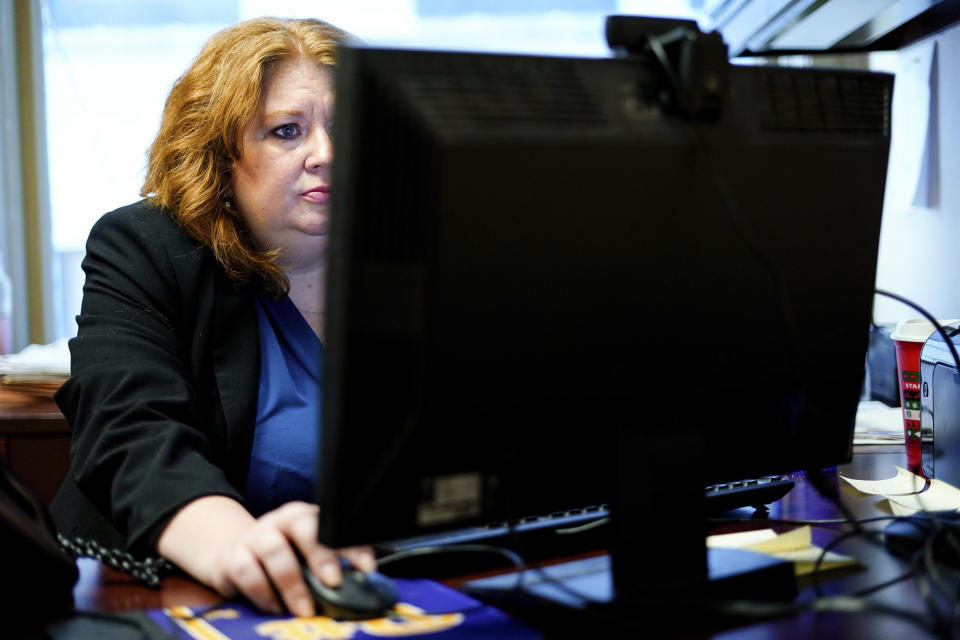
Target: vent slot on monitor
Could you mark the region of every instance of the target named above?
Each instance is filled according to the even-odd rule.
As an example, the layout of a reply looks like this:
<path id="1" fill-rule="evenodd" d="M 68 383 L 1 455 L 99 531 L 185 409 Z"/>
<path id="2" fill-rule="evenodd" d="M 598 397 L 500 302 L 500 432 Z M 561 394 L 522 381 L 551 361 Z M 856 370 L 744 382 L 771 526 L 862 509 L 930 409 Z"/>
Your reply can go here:
<path id="1" fill-rule="evenodd" d="M 834 74 L 810 73 L 799 70 L 793 73 L 782 73 L 782 69 L 777 72 L 769 72 L 763 76 L 766 100 L 763 106 L 763 125 L 767 130 L 801 132 L 878 133 L 889 137 L 890 118 L 889 107 L 889 85 L 885 79 L 858 74 L 839 72 Z"/>
<path id="2" fill-rule="evenodd" d="M 433 206 L 428 186 L 430 177 L 440 169 L 433 164 L 433 156 L 425 146 L 429 144 L 416 130 L 416 124 L 397 103 L 394 93 L 384 88 L 380 82 L 370 81 L 362 89 L 373 97 L 364 101 L 364 107 L 359 116 L 362 128 L 359 135 L 365 146 L 381 148 L 383 153 L 363 155 L 355 171 L 362 181 L 355 185 L 356 211 L 354 222 L 358 227 L 356 236 L 361 242 L 354 248 L 362 258 L 376 264 L 413 265 L 423 262 L 428 235 L 429 214 Z M 366 183 L 377 184 L 377 188 L 367 188 Z"/>
<path id="3" fill-rule="evenodd" d="M 489 133 L 502 132 L 531 132 L 602 126 L 607 122 L 602 110 L 584 84 L 574 63 L 558 59 L 548 60 L 490 55 L 478 57 L 456 56 L 437 58 L 411 56 L 402 61 L 394 76 L 416 111 L 422 114 L 432 127 L 444 132 L 485 130 Z M 438 73 L 437 65 L 445 66 Z"/>

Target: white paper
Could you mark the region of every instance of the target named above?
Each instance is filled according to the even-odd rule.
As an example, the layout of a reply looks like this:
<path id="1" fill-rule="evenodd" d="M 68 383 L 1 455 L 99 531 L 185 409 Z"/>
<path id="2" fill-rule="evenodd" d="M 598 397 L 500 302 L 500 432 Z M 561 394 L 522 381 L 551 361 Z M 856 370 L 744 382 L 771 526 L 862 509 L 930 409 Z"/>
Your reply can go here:
<path id="1" fill-rule="evenodd" d="M 891 478 L 880 480 L 863 480 L 850 478 L 841 474 L 840 477 L 862 493 L 887 496 L 915 494 L 923 490 L 926 485 L 926 480 L 900 467 L 896 467 L 897 475 Z"/>
<path id="2" fill-rule="evenodd" d="M 947 483 L 935 479 L 930 481 L 930 486 L 928 490 L 921 493 L 906 495 L 887 496 L 890 502 L 912 509 L 931 511 L 946 511 L 960 509 L 960 490 Z"/>
<path id="3" fill-rule="evenodd" d="M 47 375 L 70 376 L 70 355 L 66 338 L 45 345 L 33 344 L 15 354 L 0 356 L 0 375 Z"/>
<path id="4" fill-rule="evenodd" d="M 890 407 L 879 401 L 863 401 L 858 405 L 855 426 L 854 444 L 904 444 L 904 428 L 902 407 Z"/>

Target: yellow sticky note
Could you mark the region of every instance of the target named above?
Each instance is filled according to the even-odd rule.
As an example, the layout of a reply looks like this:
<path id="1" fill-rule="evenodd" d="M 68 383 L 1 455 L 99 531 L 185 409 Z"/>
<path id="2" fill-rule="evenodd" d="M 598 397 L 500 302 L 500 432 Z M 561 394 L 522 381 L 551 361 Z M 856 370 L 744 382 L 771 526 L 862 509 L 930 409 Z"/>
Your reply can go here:
<path id="1" fill-rule="evenodd" d="M 819 571 L 858 565 L 855 559 L 832 552 L 823 555 L 823 549 L 812 544 L 812 534 L 809 526 L 803 526 L 778 535 L 771 529 L 766 529 L 713 536 L 709 536 L 707 540 L 708 547 L 719 548 L 740 548 L 767 554 L 780 559 L 793 562 L 795 575 L 802 576 L 814 573 L 819 558 Z"/>

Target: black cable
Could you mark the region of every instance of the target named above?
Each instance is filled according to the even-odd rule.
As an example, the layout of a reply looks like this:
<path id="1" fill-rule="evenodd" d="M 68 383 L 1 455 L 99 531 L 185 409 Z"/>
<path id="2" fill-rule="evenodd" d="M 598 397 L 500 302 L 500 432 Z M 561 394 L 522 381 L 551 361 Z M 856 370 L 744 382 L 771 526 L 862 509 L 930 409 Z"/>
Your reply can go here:
<path id="1" fill-rule="evenodd" d="M 922 579 L 924 566 L 922 554 L 919 550 L 910 561 L 908 570 L 901 574 L 873 585 L 861 589 L 851 595 L 857 598 L 863 598 L 899 583 L 909 579 Z M 828 552 L 845 540 L 859 535 L 874 544 L 880 544 L 879 537 L 882 532 L 864 530 L 860 532 L 852 530 L 834 538 L 824 546 L 814 566 L 814 576 L 816 581 L 813 586 L 818 598 L 827 597 L 822 594 L 819 577 L 828 572 L 820 569 L 823 560 Z M 834 525 L 851 525 L 848 519 L 812 520 L 768 519 L 769 523 L 817 526 L 833 530 Z M 888 521 L 904 520 L 899 516 L 877 516 L 875 517 L 858 519 L 856 523 L 863 524 Z M 729 518 L 726 522 L 756 522 L 743 518 Z M 928 610 L 931 605 L 929 593 L 925 597 Z M 952 600 L 947 596 L 947 602 Z"/>
<path id="2" fill-rule="evenodd" d="M 954 588 L 943 578 L 942 573 L 946 568 L 934 555 L 934 547 L 938 535 L 951 533 L 953 528 L 945 525 L 932 512 L 919 512 L 934 522 L 934 530 L 925 538 L 923 547 L 910 559 L 910 568 L 906 573 L 873 586 L 861 590 L 855 595 L 862 596 L 873 593 L 908 578 L 914 578 L 920 588 L 926 608 L 935 622 L 933 630 L 948 628 L 957 620 L 960 613 L 960 603 L 957 603 L 957 594 L 953 592 Z M 879 546 L 883 544 L 881 531 L 853 530 L 835 538 L 824 547 L 821 559 L 831 549 L 844 540 L 859 534 L 868 541 Z M 953 616 L 945 616 L 938 606 L 937 594 L 947 603 L 953 602 Z M 893 516 L 868 519 L 872 521 L 892 520 L 897 521 L 908 521 L 906 517 Z M 818 597 L 821 593 L 817 583 L 816 590 Z"/>
<path id="3" fill-rule="evenodd" d="M 867 588 L 851 596 L 821 596 L 802 603 L 790 602 L 742 600 L 723 601 L 712 598 L 659 599 L 647 598 L 627 604 L 637 617 L 624 616 L 624 611 L 616 601 L 609 603 L 599 602 L 572 589 L 561 581 L 547 574 L 541 574 L 544 581 L 579 599 L 587 607 L 579 611 L 585 618 L 594 622 L 611 624 L 621 629 L 645 628 L 644 616 L 639 614 L 640 610 L 660 611 L 681 610 L 687 613 L 712 612 L 728 617 L 757 620 L 794 615 L 805 612 L 826 613 L 874 613 L 898 618 L 937 635 L 950 623 L 935 611 L 936 624 L 932 624 L 923 616 L 915 612 L 868 601 L 863 597 L 915 575 L 912 569 L 908 573 Z M 496 553 L 510 557 L 518 569 L 518 582 L 514 589 L 521 589 L 523 571 L 532 569 L 531 564 L 511 550 L 490 545 L 436 545 L 389 554 L 378 561 L 381 566 L 412 556 L 454 551 Z M 845 536 L 859 535 L 854 530 Z M 839 540 L 828 545 L 828 549 L 837 544 Z M 460 610 L 445 613 L 464 613 Z M 538 565 L 534 570 L 543 571 Z"/>
<path id="4" fill-rule="evenodd" d="M 825 498 L 833 504 L 847 521 L 857 532 L 862 532 L 863 529 L 858 518 L 851 512 L 849 508 L 840 498 L 839 493 L 821 469 L 814 468 L 807 470 L 806 474 L 808 479 L 820 495 Z"/>
<path id="5" fill-rule="evenodd" d="M 916 578 L 919 570 L 913 566 L 911 569 L 895 577 L 859 590 L 853 594 L 856 597 L 865 597 L 899 583 L 905 580 Z"/>
<path id="6" fill-rule="evenodd" d="M 813 587 L 816 594 L 819 597 L 824 595 L 821 589 L 820 577 L 822 564 L 830 551 L 844 541 L 851 538 L 858 537 L 864 538 L 875 544 L 881 544 L 883 543 L 872 539 L 880 533 L 866 530 L 862 528 L 842 533 L 836 536 L 823 546 L 814 565 L 814 583 Z"/>
<path id="7" fill-rule="evenodd" d="M 916 522 L 917 517 L 928 518 L 933 524 L 933 530 L 923 539 L 923 545 L 909 557 L 910 571 L 900 578 L 914 577 L 927 610 L 935 622 L 934 627 L 937 634 L 949 638 L 949 629 L 960 620 L 960 608 L 955 587 L 944 578 L 944 573 L 950 573 L 953 580 L 960 577 L 960 573 L 945 565 L 937 558 L 934 549 L 939 535 L 952 533 L 954 527 L 944 525 L 934 512 L 921 511 L 914 515 L 892 518 L 897 521 L 906 522 L 916 527 L 922 534 L 925 528 Z M 940 602 L 953 603 L 953 613 L 941 611 Z M 876 586 L 876 591 L 895 582 L 894 579 Z"/>
<path id="8" fill-rule="evenodd" d="M 791 524 L 817 526 L 832 530 L 837 526 L 856 526 L 862 528 L 855 528 L 832 539 L 822 550 L 814 566 L 814 575 L 818 582 L 814 586 L 818 600 L 828 598 L 821 593 L 818 577 L 829 572 L 821 569 L 822 562 L 828 552 L 846 539 L 859 536 L 874 544 L 881 545 L 879 538 L 880 532 L 862 529 L 863 524 L 896 520 L 901 518 L 897 516 L 876 516 L 868 518 L 854 519 L 803 520 L 771 518 L 765 520 L 772 524 Z M 601 609 L 611 607 L 610 603 L 600 602 L 571 588 L 561 580 L 550 575 L 536 562 L 522 561 L 529 571 L 535 571 L 544 582 L 552 585 L 586 605 Z M 638 606 L 660 607 L 679 606 L 699 607 L 706 609 L 722 609 L 723 604 L 712 600 L 700 600 L 692 599 L 680 601 L 661 601 L 647 600 L 637 603 Z M 862 589 L 852 595 L 856 598 L 861 598 L 918 575 L 916 566 L 912 566 L 907 572 L 885 581 Z M 878 612 L 909 619 L 915 614 L 911 612 L 890 609 Z M 757 520 L 742 518 L 726 518 L 713 521 L 738 522 L 748 522 L 756 524 Z M 602 523 L 607 519 L 603 519 L 589 524 L 596 525 Z M 601 618 L 613 619 L 607 614 L 602 614 Z M 769 603 L 760 603 L 760 607 L 766 607 Z M 742 615 L 742 611 L 736 615 Z"/>
<path id="9" fill-rule="evenodd" d="M 584 604 L 600 604 L 588 595 L 579 592 L 563 582 L 564 581 L 555 578 L 547 573 L 534 555 L 534 559 L 525 561 L 526 569 L 534 572 L 544 582 L 548 583 Z M 510 536 L 517 548 L 522 549 L 524 545 L 523 537 L 516 528 L 514 520 L 510 520 L 508 524 Z"/>
<path id="10" fill-rule="evenodd" d="M 822 472 L 816 468 L 807 473 L 817 491 L 838 508 L 854 529 L 846 537 L 857 534 L 862 534 L 864 538 L 878 545 L 883 545 L 882 541 L 874 541 L 871 532 L 867 532 L 840 498 L 838 493 Z M 939 630 L 945 625 L 949 626 L 949 622 L 944 620 L 937 606 L 930 588 L 925 581 L 929 579 L 938 592 L 943 593 L 945 585 L 939 577 L 931 555 L 929 560 L 924 561 L 926 572 L 918 574 L 916 579 L 928 611 L 936 622 L 929 630 L 940 636 Z M 929 538 L 925 544 L 925 549 L 930 546 L 931 542 Z"/>
<path id="11" fill-rule="evenodd" d="M 943 526 L 941 521 L 935 519 L 935 528 L 926 539 L 921 551 L 921 556 L 923 560 L 923 565 L 926 570 L 925 575 L 930 581 L 933 587 L 945 598 L 947 603 L 953 602 L 953 619 L 957 618 L 958 607 L 956 589 L 946 582 L 941 572 L 941 561 L 934 557 L 934 547 L 937 543 L 937 538 L 945 533 L 950 534 L 950 528 Z M 933 594 L 929 594 L 928 601 L 929 609 L 939 618 L 939 611 L 933 598 Z M 949 617 L 944 623 L 949 626 Z"/>
<path id="12" fill-rule="evenodd" d="M 818 597 L 823 596 L 820 587 L 819 577 L 828 571 L 820 568 L 828 552 L 845 540 L 858 536 L 867 538 L 873 544 L 881 544 L 879 540 L 874 540 L 881 532 L 853 529 L 835 537 L 823 547 L 815 562 L 813 574 L 815 579 L 813 587 Z M 835 531 L 835 526 L 851 525 L 851 521 L 847 519 L 802 520 L 798 519 L 770 518 L 760 521 L 771 524 L 784 524 L 817 527 L 831 531 Z M 894 578 L 863 589 L 853 595 L 857 596 L 865 596 L 917 575 L 917 568 L 912 568 L 907 572 Z M 856 523 L 861 525 L 870 523 L 891 521 L 901 519 L 901 517 L 891 515 L 857 519 Z M 726 519 L 713 519 L 714 522 L 734 523 L 741 522 L 757 523 L 756 520 L 744 518 L 730 518 Z"/>
<path id="13" fill-rule="evenodd" d="M 497 554 L 505 557 L 514 565 L 519 577 L 518 582 L 514 589 L 522 588 L 522 575 L 527 566 L 521 556 L 508 548 L 482 544 L 451 544 L 447 545 L 432 545 L 394 552 L 377 559 L 377 565 L 381 567 L 402 560 L 419 556 L 449 553 L 474 553 Z"/>
<path id="14" fill-rule="evenodd" d="M 492 553 L 505 556 L 514 564 L 516 576 L 516 582 L 506 591 L 526 592 L 524 584 L 526 572 L 532 570 L 538 573 L 544 581 L 553 585 L 580 600 L 582 604 L 597 604 L 592 600 L 584 595 L 577 592 L 566 585 L 545 573 L 539 564 L 526 561 L 518 554 L 512 550 L 505 547 L 498 547 L 493 545 L 473 544 L 454 544 L 452 545 L 433 545 L 391 553 L 378 559 L 378 566 L 380 567 L 412 557 L 430 555 L 452 552 L 475 553 Z M 457 613 L 463 613 L 467 610 L 459 610 L 429 614 L 433 615 L 441 615 Z M 514 530 L 511 523 L 510 529 Z"/>
<path id="15" fill-rule="evenodd" d="M 808 525 L 832 530 L 834 525 L 839 525 L 852 524 L 847 518 L 822 519 L 798 519 L 776 518 L 766 518 L 758 520 L 753 518 L 738 517 L 736 518 L 714 518 L 708 519 L 708 522 L 717 524 L 750 523 L 754 524 L 761 523 L 779 524 Z M 888 521 L 898 519 L 900 516 L 887 515 L 867 518 L 860 518 L 855 521 L 861 524 L 867 524 L 877 522 Z"/>
<path id="16" fill-rule="evenodd" d="M 932 633 L 936 630 L 924 617 L 919 614 L 899 608 L 872 602 L 859 597 L 847 596 L 829 596 L 802 603 L 771 603 L 751 601 L 732 601 L 724 604 L 724 608 L 721 612 L 748 618 L 768 618 L 799 614 L 808 611 L 818 613 L 874 613 L 891 616 L 905 621 Z"/>
<path id="17" fill-rule="evenodd" d="M 448 545 L 432 545 L 394 552 L 377 559 L 378 568 L 392 563 L 413 557 L 446 553 L 477 553 L 496 554 L 506 557 L 515 567 L 517 578 L 515 583 L 509 590 L 514 591 L 522 591 L 526 565 L 521 556 L 508 548 L 482 544 L 452 544 Z M 430 615 L 443 615 L 455 613 L 464 613 L 465 610 L 430 613 Z"/>
<path id="18" fill-rule="evenodd" d="M 928 609 L 937 620 L 939 625 L 949 627 L 951 621 L 943 619 L 934 601 L 930 586 L 945 597 L 947 602 L 955 602 L 953 618 L 957 619 L 960 614 L 960 604 L 957 604 L 957 596 L 941 575 L 942 567 L 940 563 L 934 556 L 933 549 L 937 536 L 951 533 L 954 527 L 945 527 L 940 519 L 935 514 L 928 511 L 921 511 L 934 522 L 934 529 L 927 537 L 919 555 L 925 572 L 917 577 L 918 585 L 923 586 L 924 598 Z M 904 297 L 876 287 L 876 294 L 891 298 L 912 308 L 929 321 L 942 338 L 951 354 L 958 371 L 960 371 L 960 357 L 953 342 L 933 315 L 917 303 Z M 954 548 L 954 552 L 960 556 L 960 544 L 952 536 L 947 540 Z M 838 500 L 835 504 L 841 505 Z"/>
<path id="19" fill-rule="evenodd" d="M 906 298 L 888 291 L 877 288 L 876 293 L 898 301 L 909 306 L 920 313 L 926 319 L 932 324 L 943 339 L 953 358 L 958 371 L 960 371 L 960 357 L 952 341 L 947 335 L 936 319 L 926 310 L 916 303 Z"/>

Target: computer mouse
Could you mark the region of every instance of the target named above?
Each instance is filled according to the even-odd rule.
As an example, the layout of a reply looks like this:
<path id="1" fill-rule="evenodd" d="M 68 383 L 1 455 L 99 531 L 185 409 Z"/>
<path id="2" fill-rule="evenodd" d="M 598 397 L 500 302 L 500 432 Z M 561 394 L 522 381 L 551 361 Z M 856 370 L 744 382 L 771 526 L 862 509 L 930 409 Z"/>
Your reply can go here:
<path id="1" fill-rule="evenodd" d="M 396 591 L 391 579 L 376 571 L 364 573 L 345 560 L 341 558 L 342 583 L 337 587 L 326 586 L 308 567 L 305 562 L 301 562 L 304 578 L 315 604 L 317 614 L 340 620 L 362 620 L 382 617 L 391 611 L 397 600 Z"/>

